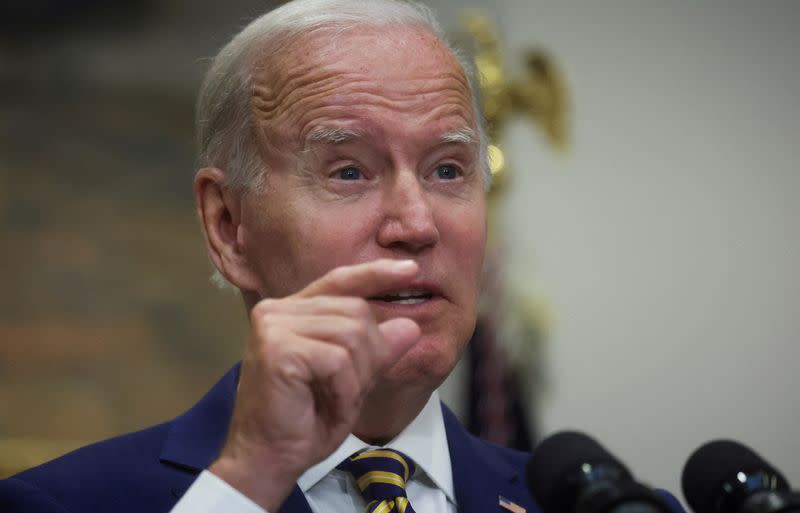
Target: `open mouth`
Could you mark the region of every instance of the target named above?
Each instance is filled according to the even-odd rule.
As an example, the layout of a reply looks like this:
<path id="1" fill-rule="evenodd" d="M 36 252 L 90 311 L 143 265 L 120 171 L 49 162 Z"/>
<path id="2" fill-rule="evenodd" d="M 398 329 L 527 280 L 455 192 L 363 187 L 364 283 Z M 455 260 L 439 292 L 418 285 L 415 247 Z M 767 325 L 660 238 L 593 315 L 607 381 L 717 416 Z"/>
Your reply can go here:
<path id="1" fill-rule="evenodd" d="M 421 289 L 408 289 L 406 290 L 393 291 L 393 292 L 371 298 L 371 299 L 401 305 L 411 305 L 418 304 L 431 299 L 433 297 L 433 293 L 427 290 Z"/>

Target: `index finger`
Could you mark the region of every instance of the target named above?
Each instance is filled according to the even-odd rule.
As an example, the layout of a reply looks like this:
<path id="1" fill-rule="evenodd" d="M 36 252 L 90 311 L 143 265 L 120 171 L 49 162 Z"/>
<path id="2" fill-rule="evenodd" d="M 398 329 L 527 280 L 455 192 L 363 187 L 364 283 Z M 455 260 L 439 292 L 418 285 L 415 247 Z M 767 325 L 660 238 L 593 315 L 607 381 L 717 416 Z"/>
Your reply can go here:
<path id="1" fill-rule="evenodd" d="M 334 296 L 352 296 L 368 298 L 395 288 L 409 284 L 415 277 L 419 269 L 415 261 L 406 260 L 380 259 L 374 261 L 348 266 L 339 267 L 330 271 L 295 294 L 295 297 L 307 298 L 321 295 Z"/>

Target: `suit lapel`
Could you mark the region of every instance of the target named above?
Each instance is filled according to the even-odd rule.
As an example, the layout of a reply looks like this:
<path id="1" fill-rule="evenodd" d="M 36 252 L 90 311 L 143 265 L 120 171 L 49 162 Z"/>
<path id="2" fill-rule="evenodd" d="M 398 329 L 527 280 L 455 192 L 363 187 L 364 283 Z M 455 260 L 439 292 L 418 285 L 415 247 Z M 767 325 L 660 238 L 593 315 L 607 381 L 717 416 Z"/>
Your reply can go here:
<path id="1" fill-rule="evenodd" d="M 481 441 L 468 433 L 452 413 L 443 404 L 443 414 L 452 467 L 456 499 L 460 513 L 508 513 L 498 505 L 500 495 L 518 504 L 530 504 L 520 471 L 504 461 L 488 443 Z M 192 408 L 173 421 L 160 456 L 161 462 L 181 468 L 195 475 L 211 464 L 218 454 L 224 443 L 234 403 L 240 366 L 236 365 Z M 278 513 L 312 513 L 309 505 L 299 487 L 295 487 L 280 509 Z M 191 483 L 188 479 L 184 487 L 173 489 L 173 494 L 180 497 Z"/>
<path id="2" fill-rule="evenodd" d="M 312 513 L 309 505 L 304 495 L 299 487 L 295 485 L 291 493 L 287 498 L 279 509 L 278 513 Z"/>
<path id="3" fill-rule="evenodd" d="M 161 452 L 160 460 L 164 463 L 181 468 L 194 475 L 198 474 L 213 462 L 224 444 L 234 404 L 239 374 L 239 364 L 226 373 L 220 380 L 196 405 L 173 421 Z M 278 513 L 311 513 L 310 507 L 300 489 L 296 485 L 292 492 L 280 509 Z M 184 486 L 176 487 L 171 491 L 177 497 L 181 497 L 192 483 L 188 480 Z"/>
<path id="4" fill-rule="evenodd" d="M 478 513 L 509 512 L 498 504 L 501 496 L 516 504 L 530 504 L 530 499 L 524 485 L 524 480 L 520 470 L 513 467 L 500 458 L 491 446 L 468 433 L 452 412 L 443 405 L 443 413 L 450 454 L 456 498 L 459 513 Z M 536 513 L 529 508 L 527 513 Z"/>
<path id="5" fill-rule="evenodd" d="M 161 461 L 198 473 L 212 463 L 223 446 L 233 409 L 240 366 L 236 365 L 219 380 L 203 398 L 189 410 L 172 421 L 167 437 L 163 445 L 160 457 Z"/>

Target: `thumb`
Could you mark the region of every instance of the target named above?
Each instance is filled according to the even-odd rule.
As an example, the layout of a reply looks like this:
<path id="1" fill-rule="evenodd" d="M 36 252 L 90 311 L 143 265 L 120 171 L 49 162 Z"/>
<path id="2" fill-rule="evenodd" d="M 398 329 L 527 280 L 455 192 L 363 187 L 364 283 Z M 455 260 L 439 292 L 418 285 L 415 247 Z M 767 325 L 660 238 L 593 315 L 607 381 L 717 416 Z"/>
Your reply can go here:
<path id="1" fill-rule="evenodd" d="M 389 347 L 389 351 L 387 357 L 386 365 L 391 366 L 405 354 L 419 339 L 421 335 L 421 330 L 417 323 L 410 319 L 406 318 L 395 318 L 386 321 L 378 325 L 378 329 Z"/>

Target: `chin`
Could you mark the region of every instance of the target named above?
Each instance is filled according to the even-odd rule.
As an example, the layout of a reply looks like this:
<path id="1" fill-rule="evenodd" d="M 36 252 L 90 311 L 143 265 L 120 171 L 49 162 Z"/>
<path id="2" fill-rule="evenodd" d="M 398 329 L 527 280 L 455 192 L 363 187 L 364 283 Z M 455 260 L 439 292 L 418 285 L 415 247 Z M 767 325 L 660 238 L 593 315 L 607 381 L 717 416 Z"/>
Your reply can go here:
<path id="1" fill-rule="evenodd" d="M 411 385 L 429 388 L 431 392 L 440 386 L 452 371 L 464 351 L 465 343 L 459 344 L 424 335 L 401 359 L 386 371 L 385 376 L 386 380 L 400 386 L 407 387 Z"/>

